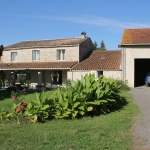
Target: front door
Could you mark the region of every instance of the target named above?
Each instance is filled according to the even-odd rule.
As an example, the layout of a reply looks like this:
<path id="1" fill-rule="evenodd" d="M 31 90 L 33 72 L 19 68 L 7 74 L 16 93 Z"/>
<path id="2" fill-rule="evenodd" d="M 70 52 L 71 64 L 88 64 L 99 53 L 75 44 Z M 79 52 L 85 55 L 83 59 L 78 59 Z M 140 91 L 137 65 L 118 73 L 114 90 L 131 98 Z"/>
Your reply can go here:
<path id="1" fill-rule="evenodd" d="M 53 71 L 53 73 L 51 75 L 52 84 L 62 84 L 62 71 Z"/>

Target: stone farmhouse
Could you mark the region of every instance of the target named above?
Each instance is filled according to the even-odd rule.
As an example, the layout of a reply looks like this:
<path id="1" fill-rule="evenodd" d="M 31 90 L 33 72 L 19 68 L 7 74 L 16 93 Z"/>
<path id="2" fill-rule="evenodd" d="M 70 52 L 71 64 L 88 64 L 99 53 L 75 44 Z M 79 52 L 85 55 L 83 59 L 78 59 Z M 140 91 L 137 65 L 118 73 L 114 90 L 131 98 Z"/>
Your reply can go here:
<path id="1" fill-rule="evenodd" d="M 56 84 L 61 85 L 65 84 L 68 79 L 75 80 L 80 79 L 81 75 L 85 75 L 87 73 L 94 73 L 97 79 L 101 74 L 107 77 L 111 77 L 115 79 L 120 79 L 127 82 L 129 86 L 133 87 L 143 85 L 145 76 L 150 70 L 148 64 L 150 61 L 150 28 L 143 28 L 141 29 L 125 29 L 123 35 L 121 43 L 119 45 L 120 50 L 107 50 L 105 51 L 95 50 L 91 39 L 87 36 L 85 32 L 82 32 L 80 37 L 73 38 L 57 39 L 49 40 L 29 41 L 25 41 L 21 42 L 5 47 L 3 51 L 3 55 L 1 58 L 0 68 L 1 72 L 0 73 L 1 81 L 5 80 L 9 81 L 9 85 L 19 85 L 22 81 L 22 84 L 25 83 L 27 87 L 34 88 L 37 86 L 45 86 L 48 84 Z"/>

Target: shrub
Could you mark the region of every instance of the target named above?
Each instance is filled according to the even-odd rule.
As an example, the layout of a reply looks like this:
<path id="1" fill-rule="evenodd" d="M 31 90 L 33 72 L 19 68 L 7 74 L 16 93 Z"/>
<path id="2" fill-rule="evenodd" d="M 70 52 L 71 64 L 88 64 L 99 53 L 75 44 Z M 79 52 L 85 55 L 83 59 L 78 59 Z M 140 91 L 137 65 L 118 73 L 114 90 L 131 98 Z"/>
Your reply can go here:
<path id="1" fill-rule="evenodd" d="M 120 104 L 120 100 L 121 102 L 123 100 L 119 93 L 120 93 L 120 91 L 121 85 L 116 83 L 112 78 L 108 78 L 108 79 L 101 75 L 97 81 L 95 79 L 95 75 L 93 74 L 87 74 L 83 77 L 82 75 L 81 80 L 73 81 L 70 82 L 72 88 L 67 88 L 65 91 L 60 88 L 56 91 L 56 112 L 55 117 L 58 118 L 75 118 L 81 116 L 87 115 L 89 112 L 94 114 L 109 113 L 113 106 L 116 106 L 116 103 Z"/>
<path id="2" fill-rule="evenodd" d="M 17 104 L 24 101 L 25 99 L 26 91 L 24 88 L 23 90 L 13 91 L 11 92 L 11 96 L 14 101 L 15 104 Z"/>
<path id="3" fill-rule="evenodd" d="M 71 80 L 69 78 L 68 81 L 67 79 L 65 83 L 66 87 L 70 87 L 71 89 Z"/>
<path id="4" fill-rule="evenodd" d="M 17 121 L 20 125 L 20 120 L 18 119 L 23 118 L 29 123 L 34 122 L 45 122 L 45 119 L 48 118 L 49 114 L 49 104 L 47 104 L 46 100 L 48 99 L 45 97 L 41 98 L 44 92 L 44 91 L 40 93 L 40 94 L 39 96 L 37 92 L 36 95 L 36 100 L 33 100 L 29 103 L 23 102 L 16 104 L 14 104 L 14 109 L 13 116 L 15 116 L 17 120 Z"/>
<path id="5" fill-rule="evenodd" d="M 45 95 L 45 94 L 43 90 L 40 94 L 36 93 L 36 100 L 33 100 L 29 103 L 24 102 L 24 98 L 25 92 L 23 91 L 12 92 L 11 95 L 15 103 L 14 106 L 14 110 L 12 114 L 13 117 L 17 119 L 17 123 L 20 123 L 19 118 L 22 117 L 26 118 L 28 121 L 28 123 L 33 122 L 45 122 L 46 119 L 57 118 L 63 118 L 67 119 L 72 118 L 77 118 L 91 114 L 94 115 L 106 114 L 108 113 L 115 108 L 119 108 L 118 106 L 120 105 L 123 100 L 123 99 L 120 95 L 122 84 L 119 82 L 111 78 L 105 78 L 104 76 L 100 76 L 98 80 L 95 80 L 95 75 L 93 74 L 85 74 L 87 75 L 81 77 L 81 80 L 73 81 L 69 81 L 69 85 L 65 89 L 60 87 L 55 91 L 49 95 Z M 3 115 L 4 117 L 4 113 L 2 113 Z"/>
<path id="6" fill-rule="evenodd" d="M 127 84 L 127 82 L 122 80 L 117 79 L 115 80 L 118 85 L 121 85 L 121 88 L 119 88 L 123 91 L 129 91 L 130 89 L 130 88 Z"/>

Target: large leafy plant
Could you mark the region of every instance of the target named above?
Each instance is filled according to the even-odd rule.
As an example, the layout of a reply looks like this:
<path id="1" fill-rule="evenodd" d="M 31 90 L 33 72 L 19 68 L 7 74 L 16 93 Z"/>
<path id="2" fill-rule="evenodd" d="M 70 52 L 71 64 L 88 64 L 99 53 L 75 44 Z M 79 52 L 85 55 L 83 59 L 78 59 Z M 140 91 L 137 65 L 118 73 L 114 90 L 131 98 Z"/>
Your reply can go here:
<path id="1" fill-rule="evenodd" d="M 13 116 L 17 119 L 17 123 L 20 124 L 20 122 L 19 118 L 23 118 L 22 117 L 26 119 L 28 123 L 35 122 L 44 122 L 46 118 L 50 117 L 49 116 L 50 110 L 49 112 L 50 106 L 50 99 L 48 102 L 48 99 L 46 95 L 45 96 L 44 92 L 39 93 L 41 94 L 35 93 L 36 96 L 34 100 L 33 100 L 29 103 L 23 102 L 19 102 L 15 104 L 14 103 L 14 107 Z M 14 96 L 14 93 L 13 94 Z"/>
<path id="2" fill-rule="evenodd" d="M 12 118 L 12 113 L 9 112 L 4 110 L 1 110 L 0 113 L 0 121 L 5 120 L 10 120 L 8 119 Z"/>
<path id="3" fill-rule="evenodd" d="M 91 114 L 93 115 L 97 115 L 109 113 L 115 106 L 120 104 L 120 101 L 122 101 L 122 97 L 120 95 L 120 91 L 121 85 L 117 83 L 114 79 L 110 78 L 105 78 L 104 76 L 100 76 L 96 81 L 94 74 L 85 74 L 87 75 L 81 77 L 81 80 L 73 81 L 69 81 L 69 85 L 64 88 L 58 87 L 55 91 L 48 95 L 47 96 L 43 90 L 41 93 L 35 93 L 36 97 L 30 103 L 26 103 L 24 100 L 23 91 L 22 93 L 12 92 L 12 97 L 15 103 L 14 106 L 14 110 L 12 114 L 8 114 L 5 112 L 1 112 L 0 116 L 1 120 L 3 118 L 8 118 L 11 116 L 15 117 L 17 119 L 17 123 L 21 123 L 20 122 L 19 118 L 21 117 L 25 118 L 28 122 L 28 123 L 33 122 L 45 122 L 47 118 L 48 119 L 59 118 L 77 118 Z"/>
<path id="4" fill-rule="evenodd" d="M 86 113 L 87 110 L 86 109 L 82 103 L 82 100 L 80 94 L 76 92 L 76 91 L 71 88 L 67 88 L 65 91 L 61 88 L 59 87 L 56 92 L 56 99 L 55 103 L 56 101 L 55 107 L 56 105 L 55 109 L 56 108 L 55 114 L 55 118 L 73 118 L 77 117 L 82 116 Z"/>
<path id="5" fill-rule="evenodd" d="M 55 117 L 58 118 L 74 118 L 80 116 L 86 115 L 88 112 L 99 113 L 103 113 L 105 114 L 111 111 L 109 110 L 117 101 L 121 99 L 119 94 L 120 92 L 120 85 L 116 84 L 116 83 L 113 79 L 109 78 L 108 79 L 103 76 L 102 76 L 97 80 L 95 80 L 95 75 L 93 74 L 87 74 L 83 77 L 82 75 L 81 80 L 73 81 L 71 81 L 71 88 L 66 88 L 65 92 L 63 89 L 59 88 L 56 92 L 56 112 Z"/>
<path id="6" fill-rule="evenodd" d="M 81 79 L 76 82 L 74 81 L 72 82 L 72 86 L 75 91 L 80 92 L 82 99 L 85 99 L 86 105 L 89 106 L 94 109 L 91 110 L 96 112 L 101 112 L 105 113 L 109 112 L 108 106 L 112 106 L 113 104 L 117 102 L 118 99 L 120 99 L 120 94 L 119 96 L 121 86 L 117 84 L 116 83 L 112 78 L 105 78 L 104 76 L 100 76 L 97 81 L 95 78 L 95 75 L 93 74 L 87 74 L 83 77 L 82 75 Z"/>
<path id="7" fill-rule="evenodd" d="M 45 118 L 46 120 L 49 116 L 49 112 L 50 106 L 48 102 L 47 102 L 48 100 L 46 94 L 44 97 L 43 94 L 44 96 L 44 91 L 40 93 L 41 94 L 35 93 L 36 95 L 36 100 L 32 100 L 29 104 L 28 102 L 27 108 L 26 106 L 24 113 L 24 116 L 29 119 L 29 122 L 37 122 L 37 121 L 41 122 L 45 122 Z"/>

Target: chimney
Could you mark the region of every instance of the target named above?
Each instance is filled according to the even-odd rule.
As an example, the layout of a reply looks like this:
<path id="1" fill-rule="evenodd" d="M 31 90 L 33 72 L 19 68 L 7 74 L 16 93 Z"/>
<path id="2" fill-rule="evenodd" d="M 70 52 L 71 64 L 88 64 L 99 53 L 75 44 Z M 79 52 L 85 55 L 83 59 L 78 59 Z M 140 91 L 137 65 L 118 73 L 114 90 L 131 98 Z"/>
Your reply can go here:
<path id="1" fill-rule="evenodd" d="M 81 38 L 86 38 L 86 32 L 81 32 Z"/>

